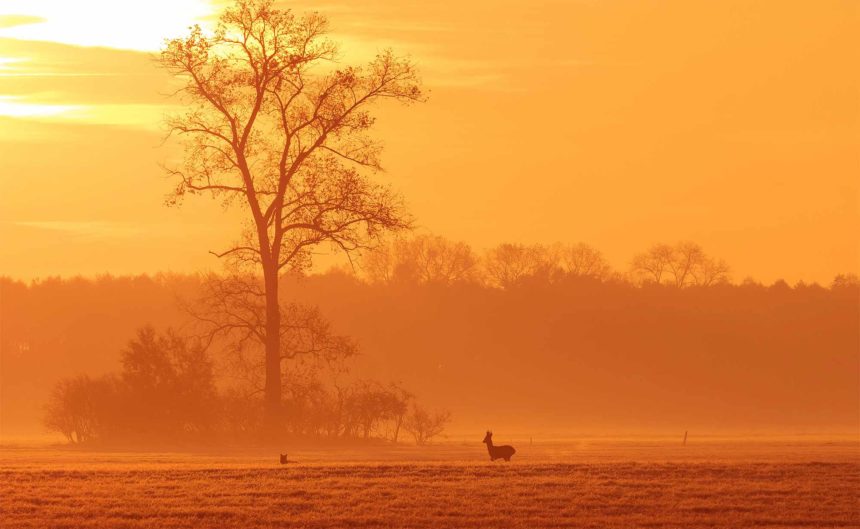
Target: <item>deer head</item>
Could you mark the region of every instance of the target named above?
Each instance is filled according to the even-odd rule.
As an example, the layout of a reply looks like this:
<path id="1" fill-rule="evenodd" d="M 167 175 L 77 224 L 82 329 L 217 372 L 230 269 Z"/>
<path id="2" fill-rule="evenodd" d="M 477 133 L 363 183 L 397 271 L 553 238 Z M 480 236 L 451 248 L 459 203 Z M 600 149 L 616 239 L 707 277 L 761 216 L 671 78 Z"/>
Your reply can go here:
<path id="1" fill-rule="evenodd" d="M 492 432 L 488 430 L 486 433 L 485 437 L 482 442 L 484 443 L 488 443 L 492 441 Z"/>

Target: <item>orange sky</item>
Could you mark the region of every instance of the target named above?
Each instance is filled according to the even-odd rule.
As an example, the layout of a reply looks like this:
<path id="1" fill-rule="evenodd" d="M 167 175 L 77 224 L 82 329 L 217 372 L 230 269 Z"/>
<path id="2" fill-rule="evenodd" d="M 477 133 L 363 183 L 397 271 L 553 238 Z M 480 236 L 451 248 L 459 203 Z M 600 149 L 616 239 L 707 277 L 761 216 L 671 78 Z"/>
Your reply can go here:
<path id="1" fill-rule="evenodd" d="M 379 132 L 386 142 L 386 177 L 403 192 L 422 229 L 470 242 L 479 250 L 502 241 L 534 242 L 585 241 L 603 250 L 615 266 L 625 270 L 633 254 L 655 242 L 693 239 L 731 264 L 735 279 L 830 281 L 837 272 L 857 271 L 860 231 L 860 2 L 814 1 L 627 2 L 606 0 L 398 2 L 387 0 L 288 3 L 299 11 L 311 6 L 330 14 L 336 38 L 345 44 L 347 60 L 361 60 L 387 45 L 412 55 L 421 68 L 432 98 L 424 106 L 382 108 Z M 215 8 L 208 0 L 129 1 L 3 0 L 0 11 L 0 274 L 21 278 L 55 275 L 197 270 L 219 266 L 206 250 L 222 248 L 239 233 L 217 203 L 198 198 L 179 209 L 162 207 L 171 184 L 157 164 L 172 155 L 161 143 L 160 118 L 170 110 L 170 82 L 151 58 L 162 40 L 197 20 L 206 22 Z"/>

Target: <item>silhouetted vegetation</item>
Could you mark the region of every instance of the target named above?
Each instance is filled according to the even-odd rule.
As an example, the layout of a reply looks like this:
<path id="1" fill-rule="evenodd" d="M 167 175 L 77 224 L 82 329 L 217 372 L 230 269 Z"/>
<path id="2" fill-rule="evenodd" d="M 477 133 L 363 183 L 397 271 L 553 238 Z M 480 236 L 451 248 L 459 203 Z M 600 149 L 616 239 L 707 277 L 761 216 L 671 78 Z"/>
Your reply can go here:
<path id="1" fill-rule="evenodd" d="M 121 353 L 122 372 L 94 378 L 82 375 L 62 379 L 55 385 L 46 408 L 45 424 L 50 430 L 60 432 L 71 442 L 130 442 L 138 443 L 191 440 L 225 440 L 231 442 L 252 442 L 260 440 L 264 425 L 261 392 L 240 383 L 218 392 L 209 355 L 198 340 L 182 338 L 170 330 L 160 336 L 150 327 L 143 327 Z M 450 413 L 429 414 L 413 402 L 413 395 L 396 384 L 385 385 L 365 380 L 329 386 L 311 370 L 299 373 L 291 369 L 285 377 L 283 390 L 286 397 L 280 411 L 277 431 L 284 437 L 302 437 L 340 439 L 383 439 L 397 442 L 401 427 L 412 433 L 420 445 L 441 433 Z"/>
<path id="2" fill-rule="evenodd" d="M 95 379 L 83 376 L 60 380 L 54 388 L 47 409 L 46 426 L 65 435 L 70 441 L 77 442 L 100 440 L 132 439 L 139 441 L 193 437 L 212 434 L 216 430 L 219 405 L 211 363 L 205 351 L 170 331 L 159 337 L 151 327 L 143 327 L 121 353 L 122 371 L 119 375 L 109 374 Z"/>
<path id="3" fill-rule="evenodd" d="M 729 267 L 725 262 L 706 255 L 704 251 L 698 244 L 690 242 L 681 242 L 675 245 L 659 244 L 653 246 L 645 252 L 637 255 L 633 261 L 631 270 L 633 277 L 642 282 L 673 285 L 677 287 L 698 286 L 707 286 L 728 281 Z"/>
<path id="4" fill-rule="evenodd" d="M 416 404 L 414 404 L 410 414 L 406 418 L 404 428 L 414 437 L 416 444 L 423 445 L 443 432 L 446 424 L 451 420 L 451 413 L 446 411 L 436 412 L 431 412 Z"/>
<path id="5" fill-rule="evenodd" d="M 830 285 L 744 282 L 675 280 L 645 281 L 637 274 L 608 270 L 598 251 L 570 245 L 596 265 L 597 274 L 552 258 L 563 245 L 518 247 L 500 261 L 515 263 L 529 253 L 540 266 L 516 267 L 505 287 L 485 275 L 486 262 L 501 252 L 477 253 L 469 247 L 434 238 L 415 245 L 419 250 L 388 252 L 400 271 L 419 266 L 440 272 L 367 277 L 340 270 L 321 274 L 281 278 L 292 297 L 282 300 L 285 329 L 297 328 L 282 348 L 282 425 L 287 436 L 402 439 L 415 416 L 412 393 L 454 413 L 454 419 L 492 427 L 495 421 L 549 428 L 561 419 L 573 428 L 682 429 L 794 428 L 801 431 L 851 427 L 856 420 L 860 342 L 860 288 L 856 275 L 839 275 Z M 208 314 L 200 305 L 218 284 L 205 276 L 161 276 L 49 279 L 28 284 L 0 279 L 0 342 L 3 427 L 6 432 L 34 429 L 33 419 L 56 385 L 46 419 L 52 428 L 79 442 L 98 437 L 104 419 L 92 410 L 103 394 L 127 395 L 132 382 L 141 396 L 151 391 L 204 402 L 212 395 L 207 382 L 182 395 L 179 381 L 188 375 L 182 366 L 212 334 L 199 318 Z M 211 436 L 239 440 L 253 439 L 260 423 L 261 346 L 257 339 L 242 340 L 249 328 L 237 326 L 237 333 L 218 335 L 210 346 L 211 377 L 217 390 L 216 420 L 201 415 L 190 420 L 181 406 L 158 418 L 153 432 L 212 432 Z M 178 328 L 181 334 L 140 337 L 119 356 L 130 336 L 146 321 L 157 329 Z M 156 412 L 140 403 L 128 403 L 123 413 L 145 416 Z M 194 361 L 202 381 L 208 377 L 204 362 Z M 157 349 L 149 364 L 133 359 Z M 227 304 L 236 316 L 241 305 L 234 300 Z M 468 268 L 470 273 L 453 275 L 443 271 Z M 57 402 L 67 402 L 66 413 L 58 413 Z M 398 380 L 404 384 L 386 385 L 377 381 Z"/>

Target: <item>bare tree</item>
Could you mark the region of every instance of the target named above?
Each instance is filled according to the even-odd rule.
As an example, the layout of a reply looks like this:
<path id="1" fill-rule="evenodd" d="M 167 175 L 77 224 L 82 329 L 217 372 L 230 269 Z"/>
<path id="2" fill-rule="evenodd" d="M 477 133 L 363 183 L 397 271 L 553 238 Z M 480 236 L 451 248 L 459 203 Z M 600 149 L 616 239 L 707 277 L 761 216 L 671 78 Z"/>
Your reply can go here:
<path id="1" fill-rule="evenodd" d="M 218 399 L 212 364 L 207 351 L 195 340 L 182 337 L 171 329 L 159 335 L 153 327 L 147 325 L 137 330 L 136 335 L 121 352 L 122 373 L 121 380 L 125 393 L 134 397 L 128 398 L 124 408 L 124 417 L 130 422 L 144 426 L 151 432 L 170 436 L 180 432 L 193 432 L 210 431 L 216 421 L 212 409 Z"/>
<path id="2" fill-rule="evenodd" d="M 698 286 L 709 286 L 715 284 L 726 283 L 729 279 L 730 267 L 722 260 L 706 257 L 692 270 L 693 279 L 693 283 Z"/>
<path id="3" fill-rule="evenodd" d="M 491 285 L 502 288 L 509 288 L 529 277 L 544 277 L 549 280 L 559 269 L 559 256 L 553 249 L 539 244 L 527 245 L 505 243 L 487 251 L 484 257 L 484 267 L 487 278 Z"/>
<path id="4" fill-rule="evenodd" d="M 601 252 L 595 248 L 584 243 L 579 243 L 574 245 L 566 246 L 561 247 L 558 251 L 563 269 L 568 275 L 579 277 L 588 277 L 599 280 L 606 280 L 612 275 L 612 269 Z"/>
<path id="5" fill-rule="evenodd" d="M 476 279 L 478 271 L 478 259 L 469 245 L 463 242 L 451 241 L 437 235 L 419 235 L 410 239 L 399 239 L 373 250 L 363 257 L 362 266 L 370 280 L 374 282 L 387 283 L 397 281 L 430 284 L 440 284 L 447 285 Z"/>
<path id="6" fill-rule="evenodd" d="M 55 384 L 45 408 L 44 424 L 49 430 L 62 433 L 71 443 L 79 443 L 97 440 L 108 430 L 117 427 L 121 413 L 124 420 L 126 411 L 118 398 L 117 381 L 113 376 L 105 376 L 94 379 L 83 374 L 75 377 L 62 379 Z"/>
<path id="7" fill-rule="evenodd" d="M 388 284 L 393 282 L 395 278 L 395 273 L 398 267 L 398 253 L 393 242 L 389 242 L 378 246 L 371 251 L 364 254 L 361 259 L 361 268 L 365 275 L 371 282 L 376 283 Z"/>
<path id="8" fill-rule="evenodd" d="M 857 274 L 850 273 L 846 274 L 839 274 L 835 276 L 831 284 L 831 289 L 840 290 L 856 289 L 860 285 L 860 281 Z"/>
<path id="9" fill-rule="evenodd" d="M 416 444 L 421 445 L 427 444 L 432 438 L 437 436 L 443 432 L 445 427 L 451 421 L 451 414 L 447 411 L 430 412 L 417 404 L 414 404 L 410 414 L 405 418 L 404 427 L 408 432 L 412 434 Z"/>
<path id="10" fill-rule="evenodd" d="M 241 240 L 217 255 L 239 265 L 247 265 L 262 276 L 266 313 L 261 323 L 265 350 L 265 404 L 267 417 L 273 420 L 280 405 L 281 319 L 277 280 L 283 270 L 307 268 L 313 248 L 325 242 L 348 254 L 367 246 L 384 231 L 406 228 L 409 224 L 400 199 L 387 188 L 374 183 L 369 175 L 380 169 L 380 144 L 368 134 L 374 122 L 368 107 L 382 99 L 411 103 L 423 98 L 414 66 L 386 50 L 364 67 L 336 66 L 337 46 L 325 38 L 328 25 L 326 18 L 316 13 L 301 16 L 274 8 L 272 0 L 239 0 L 223 13 L 214 34 L 208 35 L 196 25 L 186 37 L 169 40 L 161 54 L 161 65 L 183 83 L 180 91 L 190 108 L 168 122 L 173 132 L 183 138 L 186 151 L 184 166 L 168 170 L 179 182 L 171 198 L 174 203 L 187 194 L 207 193 L 245 211 L 245 222 Z"/>
<path id="11" fill-rule="evenodd" d="M 727 281 L 729 269 L 726 262 L 709 257 L 698 244 L 691 242 L 681 242 L 672 246 L 665 244 L 658 244 L 653 246 L 647 251 L 636 256 L 633 261 L 631 269 L 632 273 L 642 281 L 683 287 L 695 285 L 706 286 Z"/>
<path id="12" fill-rule="evenodd" d="M 451 284 L 469 279 L 474 276 L 477 264 L 477 259 L 470 246 L 463 242 L 447 240 L 440 236 L 420 235 L 412 240 L 409 249 L 411 253 L 411 260 L 414 264 L 419 281 L 426 283 Z"/>
<path id="13" fill-rule="evenodd" d="M 707 259 L 701 247 L 694 243 L 685 241 L 677 244 L 672 250 L 671 258 L 668 263 L 674 282 L 675 286 L 685 286 L 694 282 L 696 269 L 700 267 Z"/>
<path id="14" fill-rule="evenodd" d="M 636 255 L 633 260 L 631 267 L 632 273 L 644 282 L 662 283 L 670 268 L 670 264 L 673 258 L 673 250 L 671 246 L 664 244 L 657 244 L 648 249 L 646 252 Z"/>
<path id="15" fill-rule="evenodd" d="M 389 414 L 393 422 L 393 429 L 391 439 L 394 443 L 398 443 L 399 434 L 409 411 L 409 402 L 415 397 L 412 393 L 395 384 L 391 384 L 389 391 Z"/>
<path id="16" fill-rule="evenodd" d="M 84 375 L 73 378 L 60 380 L 54 387 L 46 406 L 45 425 L 49 430 L 62 433 L 70 442 L 79 443 L 89 440 L 94 436 L 96 417 L 93 409 L 92 380 Z"/>

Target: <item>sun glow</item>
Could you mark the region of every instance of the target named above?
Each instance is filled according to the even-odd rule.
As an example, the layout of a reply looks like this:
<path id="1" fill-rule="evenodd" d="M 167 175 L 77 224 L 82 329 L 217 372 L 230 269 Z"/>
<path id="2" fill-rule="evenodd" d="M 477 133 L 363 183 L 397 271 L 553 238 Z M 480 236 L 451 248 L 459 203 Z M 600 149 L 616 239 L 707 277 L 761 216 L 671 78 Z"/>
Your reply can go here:
<path id="1" fill-rule="evenodd" d="M 11 69 L 10 65 L 14 65 L 16 63 L 20 63 L 25 61 L 25 59 L 16 57 L 4 57 L 0 56 L 0 72 Z"/>
<path id="2" fill-rule="evenodd" d="M 121 2 L 114 0 L 81 0 L 73 2 L 66 0 L 4 0 L 0 5 L 0 16 L 29 17 L 28 21 L 6 27 L 0 27 L 0 36 L 23 40 L 46 41 L 85 46 L 98 46 L 145 51 L 154 51 L 159 49 L 165 37 L 181 34 L 193 23 L 205 23 L 215 10 L 212 0 L 150 0 L 146 2 Z"/>
<path id="3" fill-rule="evenodd" d="M 79 75 L 83 72 L 66 71 L 79 54 L 67 46 L 63 55 L 43 55 L 44 45 L 14 43 L 18 41 L 45 42 L 74 46 L 96 47 L 149 52 L 158 51 L 166 38 L 185 33 L 190 25 L 199 23 L 205 27 L 215 10 L 214 3 L 218 0 L 153 0 L 145 2 L 119 2 L 115 0 L 83 0 L 72 2 L 65 0 L 3 0 L 0 4 L 0 78 L 24 77 L 37 79 L 22 81 L 37 86 L 52 87 L 23 95 L 9 80 L 0 89 L 0 116 L 40 121 L 71 122 L 153 128 L 161 121 L 165 107 L 150 101 L 133 101 L 125 102 L 110 100 L 103 102 L 82 101 L 79 95 L 67 90 L 65 84 L 47 80 L 58 76 Z M 113 75 L 114 69 L 109 66 L 104 69 L 90 61 L 87 68 L 94 68 L 98 75 Z"/>
<path id="4" fill-rule="evenodd" d="M 57 105 L 30 103 L 24 101 L 23 98 L 3 95 L 0 95 L 0 116 L 7 117 L 26 118 L 55 117 L 75 111 L 78 107 L 73 105 Z"/>

